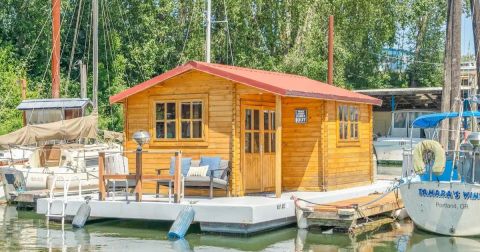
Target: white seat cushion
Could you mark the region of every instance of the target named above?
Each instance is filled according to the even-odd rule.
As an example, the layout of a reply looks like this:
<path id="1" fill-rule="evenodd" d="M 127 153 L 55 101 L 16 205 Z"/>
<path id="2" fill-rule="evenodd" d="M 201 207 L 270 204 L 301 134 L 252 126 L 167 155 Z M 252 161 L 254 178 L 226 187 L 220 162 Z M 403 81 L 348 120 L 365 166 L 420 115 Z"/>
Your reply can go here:
<path id="1" fill-rule="evenodd" d="M 206 176 L 206 175 L 208 171 L 209 166 L 207 164 L 206 166 L 192 167 L 191 166 L 188 172 L 187 177 L 194 176 Z"/>

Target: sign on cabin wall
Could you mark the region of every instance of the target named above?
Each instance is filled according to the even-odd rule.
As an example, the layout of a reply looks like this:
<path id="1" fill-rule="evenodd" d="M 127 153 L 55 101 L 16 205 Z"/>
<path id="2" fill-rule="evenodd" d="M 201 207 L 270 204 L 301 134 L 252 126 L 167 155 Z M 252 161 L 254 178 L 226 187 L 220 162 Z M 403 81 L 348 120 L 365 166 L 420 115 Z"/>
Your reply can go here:
<path id="1" fill-rule="evenodd" d="M 307 122 L 307 109 L 301 108 L 303 109 L 295 109 L 295 123 L 300 124 L 306 124 Z"/>

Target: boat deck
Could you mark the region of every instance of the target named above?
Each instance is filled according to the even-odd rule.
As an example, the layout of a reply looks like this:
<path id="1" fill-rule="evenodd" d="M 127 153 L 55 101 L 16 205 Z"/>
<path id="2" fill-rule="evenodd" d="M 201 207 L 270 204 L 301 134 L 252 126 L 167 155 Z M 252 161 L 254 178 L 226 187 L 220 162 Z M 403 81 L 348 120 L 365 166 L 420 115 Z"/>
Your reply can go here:
<path id="1" fill-rule="evenodd" d="M 283 193 L 281 197 L 277 199 L 272 193 L 260 196 L 228 197 L 220 197 L 211 199 L 196 197 L 185 197 L 181 203 L 170 203 L 166 197 L 157 198 L 153 195 L 144 195 L 142 202 L 136 202 L 133 196 L 126 200 L 124 195 L 117 194 L 115 198 L 109 197 L 104 201 L 98 200 L 98 195 L 88 195 L 93 198 L 88 202 L 91 208 L 90 217 L 95 219 L 108 218 L 174 221 L 182 209 L 187 205 L 192 205 L 195 212 L 194 222 L 199 223 L 202 231 L 207 232 L 239 234 L 249 234 L 268 230 L 292 224 L 296 222 L 294 201 L 290 198 L 294 196 L 324 204 L 367 195 L 376 192 L 383 192 L 391 185 L 392 181 L 378 181 L 371 185 L 326 192 L 293 192 Z M 79 208 L 85 201 L 84 197 L 73 196 L 68 198 L 66 210 L 66 215 L 70 217 L 74 216 Z M 46 215 L 48 204 L 48 199 L 37 199 L 37 213 Z M 60 198 L 52 205 L 51 213 L 57 213 L 61 211 L 62 202 Z"/>
<path id="2" fill-rule="evenodd" d="M 318 205 L 311 207 L 313 211 L 305 213 L 307 220 L 308 226 L 332 227 L 334 231 L 349 232 L 356 234 L 369 231 L 383 225 L 394 221 L 392 214 L 393 211 L 403 208 L 403 202 L 400 196 L 397 192 L 391 192 L 387 194 L 382 194 L 376 193 L 365 196 L 358 197 L 345 200 L 341 200 L 322 205 Z"/>

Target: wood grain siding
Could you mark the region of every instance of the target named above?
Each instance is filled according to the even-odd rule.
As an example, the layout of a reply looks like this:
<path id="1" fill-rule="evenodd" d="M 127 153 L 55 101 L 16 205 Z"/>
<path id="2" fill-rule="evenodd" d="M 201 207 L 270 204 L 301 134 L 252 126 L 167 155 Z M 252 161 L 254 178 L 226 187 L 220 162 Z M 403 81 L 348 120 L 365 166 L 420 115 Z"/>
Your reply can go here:
<path id="1" fill-rule="evenodd" d="M 324 154 L 326 161 L 325 175 L 326 179 L 325 184 L 328 190 L 344 188 L 368 184 L 372 183 L 372 111 L 372 106 L 364 104 L 346 104 L 356 106 L 360 109 L 359 128 L 359 137 L 358 141 L 351 141 L 347 142 L 339 140 L 338 118 L 338 113 L 337 108 L 340 103 L 332 101 L 325 102 L 326 119 L 325 124 L 326 136 L 326 150 Z"/>
<path id="2" fill-rule="evenodd" d="M 322 187 L 322 149 L 321 142 L 322 130 L 321 132 L 322 122 L 323 106 L 324 102 L 320 100 L 296 98 L 283 98 L 282 114 L 283 118 L 283 136 L 282 148 L 283 152 L 282 159 L 282 185 L 284 190 L 291 191 L 295 190 L 304 191 L 321 191 Z M 299 124 L 295 123 L 295 109 L 307 109 L 308 120 L 306 124 Z"/>
<path id="3" fill-rule="evenodd" d="M 153 152 L 143 154 L 143 174 L 155 174 L 157 168 L 169 168 L 171 155 L 154 153 L 155 150 L 182 150 L 184 157 L 198 159 L 202 156 L 217 156 L 231 161 L 232 168 L 231 181 L 231 196 L 244 196 L 246 179 L 262 177 L 263 190 L 273 191 L 274 181 L 275 156 L 270 153 L 267 159 L 259 160 L 263 167 L 271 167 L 256 174 L 245 165 L 242 141 L 242 108 L 255 106 L 274 111 L 276 99 L 274 94 L 212 75 L 193 70 L 157 84 L 157 85 L 133 95 L 123 101 L 124 108 L 125 150 L 135 150 L 136 144 L 132 139 L 133 133 L 140 130 L 149 130 L 152 136 L 152 141 L 143 147 Z M 288 191 L 321 191 L 366 184 L 372 182 L 372 106 L 363 104 L 351 104 L 359 107 L 360 112 L 358 141 L 343 142 L 339 140 L 337 110 L 338 102 L 304 98 L 282 97 L 281 113 L 282 117 L 282 154 L 281 159 L 282 189 Z M 185 99 L 200 99 L 204 105 L 204 134 L 202 139 L 188 140 L 155 140 L 154 120 L 155 100 L 161 101 L 170 100 L 179 102 Z M 304 124 L 295 124 L 295 109 L 308 109 L 308 121 Z M 193 189 L 185 191 L 187 195 L 201 194 L 206 196 L 209 191 Z M 130 171 L 135 172 L 135 158 L 133 153 L 128 155 Z M 154 189 L 154 183 L 146 183 L 142 186 L 147 189 Z M 224 191 L 216 191 L 216 195 L 224 196 Z M 176 117 L 180 116 L 179 110 Z"/>
<path id="4" fill-rule="evenodd" d="M 127 138 L 125 145 L 126 150 L 132 150 L 136 148 L 136 144 L 131 137 L 133 133 L 139 130 L 149 130 L 152 135 L 152 141 L 143 148 L 152 150 L 177 149 L 181 149 L 186 157 L 191 157 L 194 159 L 199 159 L 201 155 L 218 156 L 229 161 L 232 157 L 232 121 L 234 121 L 234 115 L 233 103 L 234 99 L 233 92 L 234 84 L 230 81 L 217 77 L 196 71 L 192 71 L 168 80 L 158 85 L 137 94 L 130 96 L 125 103 L 129 105 L 126 111 L 125 126 Z M 208 136 L 204 141 L 192 142 L 185 142 L 179 141 L 174 145 L 170 142 L 154 141 L 154 124 L 152 120 L 153 109 L 150 103 L 152 97 L 161 96 L 171 96 L 173 95 L 183 97 L 205 95 L 208 100 L 208 106 L 206 110 L 208 120 L 205 122 Z M 143 154 L 143 166 L 144 174 L 155 174 L 157 168 L 168 168 L 170 165 L 170 155 L 150 153 Z M 135 166 L 135 159 L 133 155 L 128 155 L 130 172 L 134 172 Z M 153 183 L 149 184 L 148 188 L 153 188 Z M 239 174 L 233 173 L 232 179 Z M 177 117 L 180 116 L 177 110 Z"/>

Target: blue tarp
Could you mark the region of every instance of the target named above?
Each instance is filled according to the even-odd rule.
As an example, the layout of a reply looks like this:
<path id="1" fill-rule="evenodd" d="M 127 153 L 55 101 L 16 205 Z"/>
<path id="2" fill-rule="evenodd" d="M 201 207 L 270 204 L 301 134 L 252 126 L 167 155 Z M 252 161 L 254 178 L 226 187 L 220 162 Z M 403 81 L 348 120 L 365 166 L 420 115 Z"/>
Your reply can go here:
<path id="1" fill-rule="evenodd" d="M 459 113 L 457 112 L 446 112 L 442 113 L 437 113 L 420 116 L 421 117 L 416 118 L 412 124 L 412 127 L 417 128 L 430 128 L 435 127 L 443 120 L 447 118 L 452 118 L 459 117 Z M 462 113 L 462 117 L 480 117 L 480 112 L 478 111 L 466 111 Z"/>

